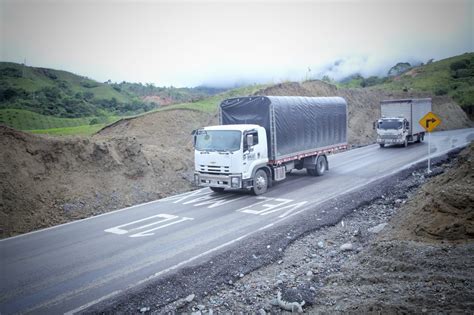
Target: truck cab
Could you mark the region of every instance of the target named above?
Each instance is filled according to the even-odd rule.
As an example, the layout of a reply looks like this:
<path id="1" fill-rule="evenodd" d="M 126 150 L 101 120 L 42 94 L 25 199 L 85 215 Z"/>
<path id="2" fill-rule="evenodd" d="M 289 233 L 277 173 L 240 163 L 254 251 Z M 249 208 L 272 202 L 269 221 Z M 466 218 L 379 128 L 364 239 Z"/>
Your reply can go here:
<path id="1" fill-rule="evenodd" d="M 263 127 L 257 125 L 247 124 L 239 124 L 237 125 L 227 125 L 211 126 L 199 129 L 194 131 L 195 163 L 195 167 L 194 180 L 196 185 L 203 187 L 210 187 L 213 191 L 221 192 L 225 189 L 234 189 L 251 188 L 258 184 L 266 188 L 271 180 L 271 171 L 267 170 L 268 156 L 267 138 L 266 131 Z M 262 176 L 255 178 L 255 174 L 259 169 L 263 169 L 267 176 Z"/>
<path id="2" fill-rule="evenodd" d="M 407 147 L 408 142 L 408 138 L 410 131 L 410 125 L 407 119 L 400 117 L 383 117 L 376 122 L 377 139 L 377 143 L 379 143 L 380 147 L 384 147 L 386 143 L 387 144 L 402 144 Z"/>

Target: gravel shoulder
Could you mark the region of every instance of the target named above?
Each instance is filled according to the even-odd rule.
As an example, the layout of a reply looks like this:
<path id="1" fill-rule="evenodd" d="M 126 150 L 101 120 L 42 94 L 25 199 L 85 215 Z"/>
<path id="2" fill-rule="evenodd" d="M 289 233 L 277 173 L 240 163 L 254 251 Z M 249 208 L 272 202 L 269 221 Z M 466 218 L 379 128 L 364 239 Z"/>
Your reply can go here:
<path id="1" fill-rule="evenodd" d="M 424 174 L 424 163 L 381 180 L 361 190 L 330 201 L 317 207 L 327 215 L 321 218 L 309 211 L 258 236 L 242 241 L 239 245 L 196 263 L 162 279 L 130 291 L 125 295 L 94 306 L 86 312 L 129 313 L 155 313 L 184 312 L 201 314 L 234 312 L 257 313 L 300 311 L 318 313 L 472 313 L 474 289 L 474 246 L 472 234 L 465 234 L 462 241 L 404 238 L 398 237 L 406 227 L 397 223 L 398 218 L 408 216 L 415 208 L 411 206 L 424 198 L 420 192 L 434 182 L 447 176 L 455 186 L 456 180 L 472 177 L 472 145 L 469 151 L 465 151 L 455 160 L 456 152 L 436 159 L 433 174 Z M 459 211 L 472 213 L 472 202 Z M 419 222 L 426 221 L 422 215 L 416 217 Z"/>

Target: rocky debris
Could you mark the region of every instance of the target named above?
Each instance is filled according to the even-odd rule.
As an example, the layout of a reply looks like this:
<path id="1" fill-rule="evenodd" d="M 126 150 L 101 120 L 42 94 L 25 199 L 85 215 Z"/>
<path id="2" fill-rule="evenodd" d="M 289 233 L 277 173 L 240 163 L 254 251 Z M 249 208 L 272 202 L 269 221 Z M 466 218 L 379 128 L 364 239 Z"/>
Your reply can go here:
<path id="1" fill-rule="evenodd" d="M 353 244 L 351 243 L 344 243 L 346 244 L 342 244 L 340 247 L 340 250 L 343 251 L 351 251 L 355 248 L 353 248 Z"/>
<path id="2" fill-rule="evenodd" d="M 277 298 L 271 302 L 272 305 L 280 307 L 282 310 L 289 311 L 293 313 L 302 313 L 303 311 L 303 306 L 305 305 L 305 301 L 299 302 L 290 302 L 283 300 L 282 301 L 281 293 L 280 290 L 277 294 Z"/>
<path id="3" fill-rule="evenodd" d="M 368 229 L 367 231 L 370 233 L 374 234 L 378 234 L 379 233 L 384 229 L 387 224 L 388 223 L 382 223 L 378 225 Z M 394 202 L 397 204 L 400 204 L 402 200 L 398 199 Z"/>
<path id="4" fill-rule="evenodd" d="M 195 296 L 196 295 L 192 294 L 188 296 L 183 300 L 188 303 L 189 303 L 193 301 L 195 297 Z"/>

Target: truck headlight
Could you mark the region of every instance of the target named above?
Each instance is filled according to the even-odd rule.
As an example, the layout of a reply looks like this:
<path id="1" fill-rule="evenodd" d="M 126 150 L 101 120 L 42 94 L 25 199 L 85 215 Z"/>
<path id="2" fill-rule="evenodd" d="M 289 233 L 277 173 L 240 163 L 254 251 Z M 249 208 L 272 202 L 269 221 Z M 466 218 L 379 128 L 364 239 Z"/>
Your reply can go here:
<path id="1" fill-rule="evenodd" d="M 234 188 L 240 188 L 241 184 L 241 180 L 240 177 L 231 177 L 231 187 Z"/>
<path id="2" fill-rule="evenodd" d="M 199 183 L 199 174 L 194 174 L 194 181 L 197 186 Z"/>

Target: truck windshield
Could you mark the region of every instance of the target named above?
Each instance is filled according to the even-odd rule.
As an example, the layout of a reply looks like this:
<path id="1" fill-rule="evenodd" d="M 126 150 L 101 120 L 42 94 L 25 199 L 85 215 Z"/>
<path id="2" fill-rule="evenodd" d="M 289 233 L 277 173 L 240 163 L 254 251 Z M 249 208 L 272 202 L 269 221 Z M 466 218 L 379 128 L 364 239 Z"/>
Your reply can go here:
<path id="1" fill-rule="evenodd" d="M 225 130 L 206 130 L 196 135 L 196 142 L 195 146 L 196 150 L 201 151 L 236 151 L 240 149 L 241 141 L 241 131 Z"/>
<path id="2" fill-rule="evenodd" d="M 378 127 L 380 129 L 398 129 L 402 128 L 402 122 L 398 120 L 383 120 L 379 122 Z"/>

